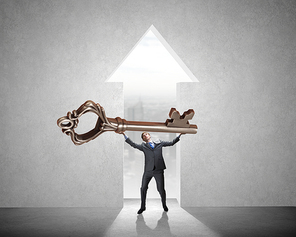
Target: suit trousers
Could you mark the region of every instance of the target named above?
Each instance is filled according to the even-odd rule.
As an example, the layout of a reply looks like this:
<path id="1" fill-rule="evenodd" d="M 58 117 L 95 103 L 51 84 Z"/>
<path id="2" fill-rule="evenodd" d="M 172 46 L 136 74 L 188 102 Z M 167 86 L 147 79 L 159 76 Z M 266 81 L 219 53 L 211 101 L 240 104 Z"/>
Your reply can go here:
<path id="1" fill-rule="evenodd" d="M 146 199 L 149 182 L 151 181 L 152 177 L 154 177 L 156 181 L 157 187 L 157 189 L 161 197 L 162 203 L 164 205 L 166 205 L 166 195 L 164 181 L 164 171 L 162 170 L 153 170 L 151 171 L 145 171 L 142 178 L 141 195 L 141 207 L 144 208 L 146 204 Z"/>

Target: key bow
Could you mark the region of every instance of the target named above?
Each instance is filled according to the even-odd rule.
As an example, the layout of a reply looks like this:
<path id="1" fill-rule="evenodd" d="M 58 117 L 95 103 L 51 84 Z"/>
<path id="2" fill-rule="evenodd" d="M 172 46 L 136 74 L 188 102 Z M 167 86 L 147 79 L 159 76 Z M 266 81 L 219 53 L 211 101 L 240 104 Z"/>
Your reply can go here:
<path id="1" fill-rule="evenodd" d="M 57 124 L 62 130 L 62 132 L 72 137 L 71 139 L 75 145 L 80 145 L 84 143 L 94 139 L 104 132 L 109 131 L 116 131 L 117 127 L 113 124 L 109 122 L 108 118 L 106 116 L 104 108 L 97 103 L 97 104 L 90 100 L 88 100 L 76 110 L 67 113 L 67 116 L 62 117 L 57 120 Z M 77 134 L 74 129 L 77 127 L 79 122 L 78 118 L 88 112 L 92 112 L 98 115 L 98 119 L 94 129 L 86 133 L 82 134 Z"/>

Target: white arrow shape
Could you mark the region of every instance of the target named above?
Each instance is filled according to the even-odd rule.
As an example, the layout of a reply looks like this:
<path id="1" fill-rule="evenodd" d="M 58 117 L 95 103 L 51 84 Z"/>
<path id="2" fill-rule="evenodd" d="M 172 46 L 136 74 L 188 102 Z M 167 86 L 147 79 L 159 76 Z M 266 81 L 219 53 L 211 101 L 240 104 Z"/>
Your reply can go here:
<path id="1" fill-rule="evenodd" d="M 169 108 L 175 107 L 176 95 L 176 84 L 179 82 L 199 82 L 192 73 L 153 25 L 152 25 L 141 38 L 122 62 L 106 81 L 109 82 L 123 82 L 125 114 L 124 119 L 140 121 L 154 121 L 164 122 L 164 119 L 168 118 Z M 130 198 L 139 197 L 138 187 L 135 180 L 141 180 L 142 172 L 142 161 L 136 158 L 136 154 L 130 151 L 128 147 L 125 147 L 125 154 L 124 161 L 126 165 L 124 167 L 124 198 Z M 169 197 L 178 197 L 177 193 L 175 179 L 176 175 L 174 169 L 168 169 L 166 172 L 168 178 L 166 181 L 166 187 Z M 174 168 L 175 155 L 171 147 L 170 159 L 166 162 Z M 160 197 L 155 189 L 151 189 L 148 193 L 148 197 Z M 139 135 L 135 132 L 129 132 L 128 136 L 135 140 L 139 141 Z M 170 139 L 168 134 L 157 134 L 157 138 L 164 140 Z"/>
<path id="2" fill-rule="evenodd" d="M 199 82 L 196 78 L 180 58 L 161 35 L 153 25 L 146 31 L 146 32 L 114 72 L 107 80 L 107 82 L 124 82 L 124 93 L 129 94 L 132 92 L 138 91 L 139 95 L 143 96 L 150 95 L 168 95 L 176 92 L 176 83 L 181 82 Z"/>

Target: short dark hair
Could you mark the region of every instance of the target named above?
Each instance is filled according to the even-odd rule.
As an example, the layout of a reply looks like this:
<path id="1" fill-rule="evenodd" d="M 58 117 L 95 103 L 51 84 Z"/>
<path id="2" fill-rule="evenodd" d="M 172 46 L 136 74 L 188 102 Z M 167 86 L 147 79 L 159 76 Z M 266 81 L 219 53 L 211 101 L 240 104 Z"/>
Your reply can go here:
<path id="1" fill-rule="evenodd" d="M 141 135 L 142 140 L 144 140 L 143 137 L 144 134 L 147 133 L 150 135 L 151 134 L 147 132 L 143 132 Z"/>

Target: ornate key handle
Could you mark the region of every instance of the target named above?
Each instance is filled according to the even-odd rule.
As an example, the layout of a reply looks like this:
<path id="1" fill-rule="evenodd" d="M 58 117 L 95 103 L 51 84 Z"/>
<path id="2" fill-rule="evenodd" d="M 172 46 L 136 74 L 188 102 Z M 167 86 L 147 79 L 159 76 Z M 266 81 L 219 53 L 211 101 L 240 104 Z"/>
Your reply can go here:
<path id="1" fill-rule="evenodd" d="M 105 112 L 104 108 L 97 103 L 97 104 L 90 100 L 88 100 L 76 110 L 67 113 L 67 116 L 62 117 L 57 120 L 57 124 L 62 130 L 62 132 L 72 137 L 71 139 L 75 145 L 80 145 L 90 141 L 94 139 L 104 132 L 109 131 L 114 131 L 118 134 L 127 130 L 132 131 L 143 131 L 158 132 L 181 133 L 188 133 L 193 134 L 197 133 L 197 126 L 189 124 L 188 120 L 192 119 L 194 115 L 194 110 L 191 109 L 183 113 L 182 117 L 175 108 L 172 108 L 169 114 L 170 119 L 167 119 L 165 123 L 132 121 L 127 121 L 119 117 L 113 118 L 107 118 Z M 79 122 L 78 118 L 88 112 L 92 112 L 98 115 L 98 119 L 96 124 L 94 128 L 88 132 L 83 134 L 77 134 L 74 129 L 77 127 Z"/>
<path id="2" fill-rule="evenodd" d="M 109 122 L 107 117 L 106 117 L 104 108 L 90 100 L 88 100 L 76 110 L 73 110 L 73 112 L 68 112 L 66 116 L 62 117 L 57 120 L 57 124 L 62 130 L 62 132 L 72 137 L 71 139 L 75 145 L 80 145 L 94 139 L 104 132 L 107 131 L 116 131 L 117 127 Z M 77 127 L 79 122 L 78 118 L 88 112 L 92 112 L 98 115 L 98 119 L 94 129 L 86 133 L 82 134 L 77 134 L 74 129 Z"/>

